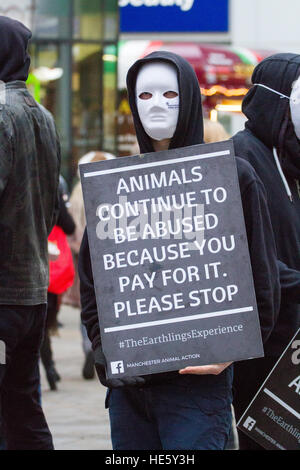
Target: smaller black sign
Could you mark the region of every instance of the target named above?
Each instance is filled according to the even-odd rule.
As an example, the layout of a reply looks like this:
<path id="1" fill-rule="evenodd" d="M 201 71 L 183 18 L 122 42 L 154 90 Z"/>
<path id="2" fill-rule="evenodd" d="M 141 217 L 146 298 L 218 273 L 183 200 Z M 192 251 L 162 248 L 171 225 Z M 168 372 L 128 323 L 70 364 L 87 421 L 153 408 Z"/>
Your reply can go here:
<path id="1" fill-rule="evenodd" d="M 299 398 L 300 392 L 300 328 L 297 333 L 293 338 L 277 363 L 242 416 L 238 423 L 238 428 L 256 441 L 263 447 L 269 450 L 300 450 L 300 402 Z"/>

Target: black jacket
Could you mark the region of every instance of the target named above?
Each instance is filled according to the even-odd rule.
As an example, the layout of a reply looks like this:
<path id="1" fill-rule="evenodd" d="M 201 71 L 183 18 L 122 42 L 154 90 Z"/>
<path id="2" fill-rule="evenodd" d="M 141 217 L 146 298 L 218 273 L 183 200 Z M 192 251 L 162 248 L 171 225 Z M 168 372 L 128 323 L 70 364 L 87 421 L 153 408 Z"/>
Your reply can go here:
<path id="1" fill-rule="evenodd" d="M 282 290 L 282 297 L 279 317 L 271 336 L 265 346 L 266 355 L 279 356 L 294 334 L 300 326 L 300 187 L 299 183 L 300 175 L 300 143 L 294 132 L 293 125 L 290 119 L 289 100 L 263 87 L 256 85 L 250 89 L 243 102 L 243 111 L 248 119 L 245 130 L 238 133 L 233 138 L 236 153 L 250 162 L 266 187 L 268 205 L 275 238 L 280 270 L 280 278 Z M 290 54 L 276 54 L 262 61 L 255 69 L 252 79 L 253 84 L 263 84 L 286 96 L 290 96 L 292 84 L 299 75 L 300 71 L 300 55 Z M 275 162 L 273 148 L 277 149 L 281 166 L 292 195 L 292 202 Z"/>
<path id="2" fill-rule="evenodd" d="M 0 78 L 4 83 L 0 83 L 0 247 L 0 304 L 35 305 L 47 302 L 48 276 L 48 249 L 47 238 L 55 222 L 58 211 L 58 189 L 60 159 L 60 148 L 53 118 L 43 107 L 37 104 L 26 88 L 25 81 L 27 77 L 30 63 L 27 51 L 28 41 L 31 35 L 30 31 L 18 22 L 0 16 Z"/>
<path id="3" fill-rule="evenodd" d="M 237 159 L 237 165 L 248 239 L 255 285 L 263 338 L 264 342 L 271 333 L 277 314 L 279 306 L 279 284 L 275 248 L 263 185 L 250 165 L 241 159 Z M 127 83 L 129 99 L 141 153 L 153 151 L 152 142 L 145 132 L 139 118 L 135 102 L 135 84 L 138 71 L 142 64 L 149 61 L 158 60 L 168 61 L 174 64 L 178 72 L 180 107 L 177 128 L 168 148 L 176 148 L 203 143 L 203 126 L 201 102 L 201 96 L 198 82 L 192 67 L 183 59 L 177 55 L 162 51 L 153 53 L 134 64 L 128 72 Z M 81 283 L 82 320 L 86 327 L 94 349 L 101 343 L 100 334 L 87 235 L 85 231 L 79 257 L 79 272 Z M 152 381 L 170 376 L 170 373 L 151 376 Z"/>

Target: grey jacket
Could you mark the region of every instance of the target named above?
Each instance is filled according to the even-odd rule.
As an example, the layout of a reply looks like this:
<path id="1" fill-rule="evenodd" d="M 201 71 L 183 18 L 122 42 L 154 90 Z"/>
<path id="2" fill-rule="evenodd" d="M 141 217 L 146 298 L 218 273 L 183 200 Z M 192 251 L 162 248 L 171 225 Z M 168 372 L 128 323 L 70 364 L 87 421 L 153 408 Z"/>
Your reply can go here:
<path id="1" fill-rule="evenodd" d="M 48 257 L 47 238 L 55 222 L 58 211 L 58 187 L 60 163 L 60 147 L 52 115 L 36 102 L 27 90 L 25 82 L 19 81 L 14 81 L 5 84 L 1 83 L 0 104 L 0 304 L 35 305 L 47 302 L 48 276 Z"/>

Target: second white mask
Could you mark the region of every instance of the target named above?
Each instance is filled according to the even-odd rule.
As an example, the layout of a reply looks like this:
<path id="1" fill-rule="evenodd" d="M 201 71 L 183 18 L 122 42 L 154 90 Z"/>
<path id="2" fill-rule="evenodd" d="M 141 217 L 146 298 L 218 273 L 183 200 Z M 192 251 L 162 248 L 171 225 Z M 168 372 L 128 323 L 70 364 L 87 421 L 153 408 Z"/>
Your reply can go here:
<path id="1" fill-rule="evenodd" d="M 137 108 L 141 122 L 145 131 L 152 139 L 160 141 L 166 139 L 172 139 L 177 125 L 179 110 L 179 89 L 177 75 L 175 67 L 165 62 L 152 62 L 143 66 L 138 73 L 136 84 L 136 98 Z"/>

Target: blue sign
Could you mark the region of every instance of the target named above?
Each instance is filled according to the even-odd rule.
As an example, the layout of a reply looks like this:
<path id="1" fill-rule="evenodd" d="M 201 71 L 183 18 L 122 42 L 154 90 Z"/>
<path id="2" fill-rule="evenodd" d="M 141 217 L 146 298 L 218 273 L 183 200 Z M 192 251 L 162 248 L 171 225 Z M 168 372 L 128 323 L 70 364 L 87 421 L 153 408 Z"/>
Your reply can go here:
<path id="1" fill-rule="evenodd" d="M 120 14 L 120 31 L 124 33 L 165 32 L 183 32 L 221 33 L 228 32 L 229 16 L 228 0 L 219 0 L 215 1 L 209 0 L 119 0 Z"/>

